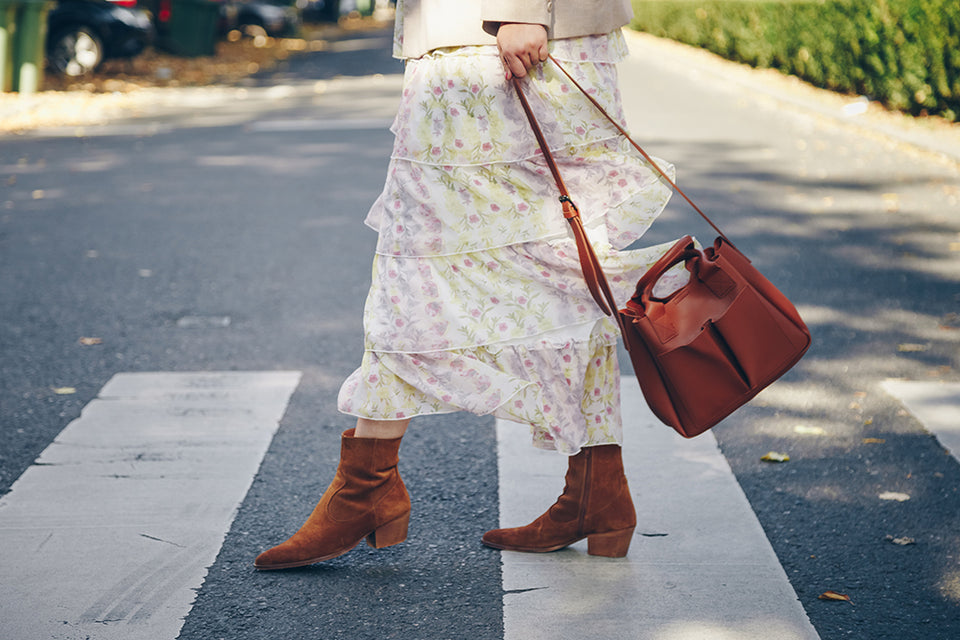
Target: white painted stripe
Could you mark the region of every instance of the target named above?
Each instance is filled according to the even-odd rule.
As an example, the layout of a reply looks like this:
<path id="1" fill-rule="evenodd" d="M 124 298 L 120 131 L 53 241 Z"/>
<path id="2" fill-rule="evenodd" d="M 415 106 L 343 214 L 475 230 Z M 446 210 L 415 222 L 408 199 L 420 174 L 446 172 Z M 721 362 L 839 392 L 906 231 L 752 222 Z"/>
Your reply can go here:
<path id="1" fill-rule="evenodd" d="M 563 551 L 546 554 L 502 552 L 505 640 L 582 640 L 589 637 L 610 640 L 752 640 L 765 637 L 781 640 L 815 640 L 819 637 L 810 623 L 788 579 L 711 433 L 686 441 L 651 415 L 633 378 L 623 378 L 623 414 L 626 420 L 624 461 L 638 514 L 638 527 L 627 559 L 589 557 L 584 540 Z M 498 421 L 501 526 L 520 526 L 538 517 L 563 489 L 566 460 L 562 455 L 532 449 L 525 427 Z"/>
<path id="2" fill-rule="evenodd" d="M 202 582 L 251 483 L 299 379 L 300 372 L 208 372 L 202 373 L 128 373 L 115 376 L 19 479 L 0 503 L 0 638 L 27 640 L 33 638 L 119 640 L 172 640 L 177 637 Z"/>
<path id="3" fill-rule="evenodd" d="M 954 457 L 960 460 L 960 383 L 910 381 L 893 379 L 882 382 L 883 389 L 896 398 L 915 416 L 922 422 L 927 430 L 934 434 L 942 445 L 949 450 Z"/>
<path id="4" fill-rule="evenodd" d="M 364 119 L 314 119 L 264 120 L 252 122 L 247 125 L 247 130 L 253 132 L 290 132 L 313 131 L 350 130 L 388 130 L 392 123 L 392 119 L 384 118 L 368 118 Z"/>

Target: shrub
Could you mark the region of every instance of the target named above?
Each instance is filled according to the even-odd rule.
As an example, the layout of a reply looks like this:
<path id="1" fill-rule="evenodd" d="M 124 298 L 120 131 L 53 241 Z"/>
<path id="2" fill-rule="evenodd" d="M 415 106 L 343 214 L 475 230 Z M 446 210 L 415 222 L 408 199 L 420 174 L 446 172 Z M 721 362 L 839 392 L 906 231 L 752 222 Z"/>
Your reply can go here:
<path id="1" fill-rule="evenodd" d="M 707 49 L 722 56 L 760 67 L 771 67 L 798 76 L 821 87 L 868 96 L 888 106 L 916 114 L 937 114 L 955 122 L 960 116 L 960 2 L 952 0 L 634 0 L 635 15 L 633 28 Z"/>

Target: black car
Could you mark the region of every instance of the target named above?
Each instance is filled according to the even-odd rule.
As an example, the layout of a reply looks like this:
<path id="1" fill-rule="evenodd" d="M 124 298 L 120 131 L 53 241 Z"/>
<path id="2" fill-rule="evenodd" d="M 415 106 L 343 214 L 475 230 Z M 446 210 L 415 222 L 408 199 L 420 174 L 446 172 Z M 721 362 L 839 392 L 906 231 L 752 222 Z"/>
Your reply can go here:
<path id="1" fill-rule="evenodd" d="M 235 30 L 250 36 L 262 35 L 276 37 L 291 36 L 296 34 L 300 24 L 299 14 L 296 6 L 291 4 L 292 0 L 209 0 L 218 7 L 216 30 L 221 36 Z M 173 14 L 178 10 L 173 0 L 135 0 L 153 16 L 154 24 L 158 39 L 162 43 L 169 39 Z M 185 6 L 181 10 L 190 8 Z"/>
<path id="2" fill-rule="evenodd" d="M 286 0 L 220 0 L 220 30 L 222 34 L 236 29 L 247 35 L 262 35 L 274 37 L 294 36 L 300 24 L 300 19 L 297 7 Z"/>
<path id="3" fill-rule="evenodd" d="M 149 16 L 144 12 L 121 4 L 135 5 L 135 1 L 119 3 L 102 0 L 59 0 L 48 16 L 46 51 L 49 66 L 56 72 L 70 76 L 78 76 L 93 71 L 106 59 L 132 57 L 138 55 L 151 40 L 153 31 Z"/>

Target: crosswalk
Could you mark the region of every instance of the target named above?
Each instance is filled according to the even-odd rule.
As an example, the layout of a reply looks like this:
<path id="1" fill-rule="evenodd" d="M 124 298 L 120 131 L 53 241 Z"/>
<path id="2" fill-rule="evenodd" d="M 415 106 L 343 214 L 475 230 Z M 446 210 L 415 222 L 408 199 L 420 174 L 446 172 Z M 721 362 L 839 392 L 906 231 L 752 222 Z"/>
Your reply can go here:
<path id="1" fill-rule="evenodd" d="M 110 380 L 75 422 L 70 423 L 0 501 L 0 638 L 6 640 L 61 639 L 132 640 L 174 640 L 246 493 L 300 376 L 299 372 L 121 373 Z"/>
<path id="2" fill-rule="evenodd" d="M 300 380 L 299 371 L 118 374 L 26 471 L 0 503 L 0 639 L 74 639 L 175 640 Z M 627 423 L 624 459 L 641 522 L 627 559 L 588 558 L 584 541 L 555 554 L 502 553 L 504 639 L 512 640 L 605 638 L 611 640 L 744 640 L 762 637 L 789 640 L 819 639 L 712 434 L 685 441 L 655 421 L 633 380 L 624 380 L 623 405 Z M 497 423 L 501 524 L 516 525 L 535 518 L 562 488 L 565 458 L 530 448 L 527 430 L 508 423 Z M 960 398 L 960 385 L 888 381 L 883 387 L 927 425 L 955 455 L 960 448 L 952 419 Z"/>
<path id="3" fill-rule="evenodd" d="M 587 638 L 646 640 L 754 640 L 761 637 L 782 640 L 814 640 L 818 638 L 712 434 L 687 441 L 659 423 L 647 407 L 634 378 L 622 380 L 625 423 L 624 464 L 638 514 L 638 525 L 628 558 L 611 560 L 586 556 L 586 540 L 554 554 L 503 553 L 505 640 L 576 640 Z M 566 460 L 551 452 L 531 451 L 525 431 L 510 423 L 498 423 L 501 526 L 514 526 L 533 520 L 560 493 Z"/>

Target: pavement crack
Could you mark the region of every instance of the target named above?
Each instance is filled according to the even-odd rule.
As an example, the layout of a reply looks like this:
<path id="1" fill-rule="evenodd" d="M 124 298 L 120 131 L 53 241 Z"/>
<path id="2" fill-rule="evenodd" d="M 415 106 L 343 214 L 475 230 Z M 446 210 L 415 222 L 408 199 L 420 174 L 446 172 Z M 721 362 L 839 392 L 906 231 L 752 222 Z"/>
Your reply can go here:
<path id="1" fill-rule="evenodd" d="M 185 546 L 177 543 L 141 533 L 140 536 L 148 539 L 161 542 L 175 546 L 181 548 L 186 548 Z"/>
<path id="2" fill-rule="evenodd" d="M 517 594 L 546 589 L 550 588 L 545 586 L 543 587 L 537 587 L 521 589 L 504 590 L 503 594 Z"/>
<path id="3" fill-rule="evenodd" d="M 55 534 L 53 533 L 49 533 L 45 538 L 36 548 L 35 551 L 39 551 L 41 549 L 53 538 Z"/>

